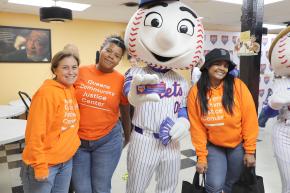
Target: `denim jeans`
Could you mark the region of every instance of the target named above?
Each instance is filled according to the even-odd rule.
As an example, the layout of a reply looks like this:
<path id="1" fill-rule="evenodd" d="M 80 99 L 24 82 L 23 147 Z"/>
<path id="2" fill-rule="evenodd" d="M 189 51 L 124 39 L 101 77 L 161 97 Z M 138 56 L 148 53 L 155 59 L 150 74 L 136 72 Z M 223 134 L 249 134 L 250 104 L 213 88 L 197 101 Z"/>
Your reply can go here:
<path id="1" fill-rule="evenodd" d="M 119 121 L 109 134 L 100 139 L 91 141 L 81 140 L 81 145 L 73 159 L 73 168 L 72 181 L 74 189 L 76 193 L 111 193 L 111 180 L 113 173 L 115 170 L 120 158 L 123 144 L 122 133 L 121 134 L 122 127 Z"/>
<path id="2" fill-rule="evenodd" d="M 20 176 L 22 181 L 24 192 L 25 193 L 67 193 L 68 191 L 72 173 L 72 159 L 70 159 L 70 160 L 61 164 L 49 167 L 49 175 L 47 179 L 43 181 L 37 181 L 34 176 L 34 169 L 30 166 L 29 166 L 24 163 L 22 165 Z"/>
<path id="3" fill-rule="evenodd" d="M 206 183 L 205 185 L 207 193 L 221 193 L 223 189 L 224 193 L 231 193 L 232 186 L 239 178 L 241 173 L 244 166 L 243 162 L 243 158 L 245 153 L 242 144 L 240 144 L 234 148 L 227 148 L 221 147 L 208 143 L 207 147 L 208 151 L 208 157 L 207 155 L 208 165 L 208 169 L 206 175 Z"/>

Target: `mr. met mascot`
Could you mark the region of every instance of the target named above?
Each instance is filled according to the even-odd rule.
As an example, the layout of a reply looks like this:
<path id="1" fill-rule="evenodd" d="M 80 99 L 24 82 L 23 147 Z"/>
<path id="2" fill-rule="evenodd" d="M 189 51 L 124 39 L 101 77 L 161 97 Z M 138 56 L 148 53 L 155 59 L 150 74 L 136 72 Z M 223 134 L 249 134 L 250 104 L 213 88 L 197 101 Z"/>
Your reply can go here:
<path id="1" fill-rule="evenodd" d="M 132 17 L 128 24 L 125 35 L 125 42 L 130 55 L 145 63 L 146 67 L 132 67 L 126 74 L 126 79 L 123 92 L 127 94 L 130 104 L 135 107 L 132 122 L 134 126 L 128 150 L 127 163 L 128 174 L 127 189 L 127 193 L 144 193 L 149 184 L 152 177 L 155 171 L 156 177 L 156 193 L 174 193 L 178 182 L 178 176 L 180 168 L 180 140 L 187 135 L 190 125 L 187 116 L 186 103 L 189 87 L 187 81 L 180 75 L 171 69 L 189 69 L 197 65 L 203 56 L 203 51 L 204 31 L 201 20 L 191 8 L 178 1 L 141 0 L 139 8 Z"/>
<path id="2" fill-rule="evenodd" d="M 290 193 L 290 25 L 286 29 L 282 30 L 274 40 L 270 48 L 269 53 L 269 60 L 272 67 L 276 75 L 282 76 L 280 78 L 274 80 L 273 89 L 273 95 L 269 97 L 268 105 L 263 108 L 260 114 L 259 119 L 259 126 L 264 127 L 266 122 L 270 117 L 274 117 L 278 115 L 278 121 L 276 121 L 273 127 L 272 139 L 273 141 L 273 147 L 277 162 L 280 173 L 282 184 L 282 193 Z"/>

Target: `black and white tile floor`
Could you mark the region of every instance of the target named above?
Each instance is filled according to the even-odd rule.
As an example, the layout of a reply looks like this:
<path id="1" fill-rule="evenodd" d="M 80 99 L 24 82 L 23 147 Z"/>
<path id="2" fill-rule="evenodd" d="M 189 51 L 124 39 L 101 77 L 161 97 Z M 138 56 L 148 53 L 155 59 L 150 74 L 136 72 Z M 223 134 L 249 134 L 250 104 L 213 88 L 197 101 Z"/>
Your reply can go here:
<path id="1" fill-rule="evenodd" d="M 264 180 L 265 189 L 265 193 L 281 193 L 281 184 L 279 175 L 272 149 L 271 139 L 270 134 L 272 129 L 266 129 L 260 132 L 259 142 L 257 145 L 257 174 L 263 176 Z M 0 193 L 21 193 L 23 192 L 19 175 L 21 162 L 21 156 L 18 142 L 13 144 L 9 144 L 4 146 L 0 146 Z M 196 158 L 195 153 L 191 144 L 190 137 L 186 137 L 182 142 L 181 149 L 181 167 L 178 186 L 176 192 L 181 192 L 181 185 L 183 180 L 192 181 L 193 175 L 195 171 Z M 126 174 L 126 165 L 127 147 L 123 151 L 119 164 L 114 174 L 112 181 L 112 193 L 121 193 L 125 192 L 125 188 L 126 182 L 122 177 Z M 155 180 L 154 176 L 147 190 L 147 193 L 153 193 L 155 186 Z"/>
<path id="2" fill-rule="evenodd" d="M 23 193 L 21 183 L 19 176 L 21 163 L 21 151 L 19 147 L 19 143 L 14 143 L 12 144 L 8 144 L 4 146 L 0 146 L 0 193 Z"/>

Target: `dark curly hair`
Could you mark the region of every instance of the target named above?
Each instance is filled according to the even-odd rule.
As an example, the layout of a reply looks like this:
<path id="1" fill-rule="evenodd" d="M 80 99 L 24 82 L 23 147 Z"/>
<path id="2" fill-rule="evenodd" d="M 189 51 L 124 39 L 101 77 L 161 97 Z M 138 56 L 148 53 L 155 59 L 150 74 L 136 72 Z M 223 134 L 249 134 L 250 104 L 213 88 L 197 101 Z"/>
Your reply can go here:
<path id="1" fill-rule="evenodd" d="M 100 48 L 100 51 L 107 45 L 110 43 L 112 43 L 116 45 L 121 48 L 123 53 L 122 54 L 123 56 L 126 50 L 126 48 L 124 42 L 124 41 L 120 36 L 116 35 L 112 35 L 108 37 L 104 40 L 104 41 Z M 96 56 L 96 62 L 97 64 L 99 60 L 99 56 Z"/>

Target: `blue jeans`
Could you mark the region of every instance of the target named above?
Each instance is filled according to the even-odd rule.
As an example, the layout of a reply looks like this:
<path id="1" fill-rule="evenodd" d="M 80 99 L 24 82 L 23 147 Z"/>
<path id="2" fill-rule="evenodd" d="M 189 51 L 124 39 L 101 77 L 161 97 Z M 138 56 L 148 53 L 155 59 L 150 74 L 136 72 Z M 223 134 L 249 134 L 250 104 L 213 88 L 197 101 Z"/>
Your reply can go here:
<path id="1" fill-rule="evenodd" d="M 72 181 L 74 189 L 76 193 L 111 193 L 111 180 L 113 173 L 115 170 L 120 158 L 123 144 L 122 133 L 121 134 L 122 127 L 119 121 L 109 134 L 100 139 L 91 141 L 81 140 L 81 145 L 73 159 L 73 170 Z"/>
<path id="2" fill-rule="evenodd" d="M 228 148 L 220 147 L 209 143 L 207 144 L 208 154 L 207 158 L 208 162 L 208 169 L 206 175 L 206 182 L 205 186 L 208 193 L 221 193 L 223 189 L 224 193 L 231 193 L 232 186 L 239 178 L 241 173 L 244 166 L 243 162 L 243 158 L 245 153 L 242 144 L 240 144 L 234 148 Z"/>
<path id="3" fill-rule="evenodd" d="M 24 192 L 25 193 L 67 193 L 68 191 L 71 178 L 72 170 L 72 158 L 68 161 L 54 166 L 49 167 L 49 175 L 47 179 L 43 181 L 37 181 L 34 176 L 34 169 L 30 166 L 29 166 L 24 163 L 22 165 L 20 176 L 22 181 Z"/>

